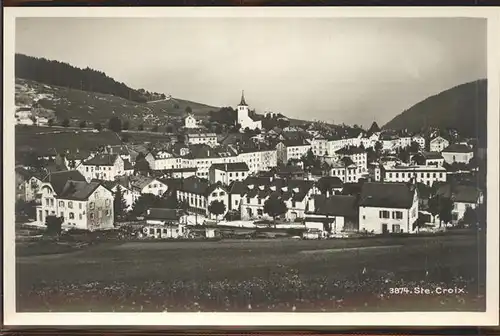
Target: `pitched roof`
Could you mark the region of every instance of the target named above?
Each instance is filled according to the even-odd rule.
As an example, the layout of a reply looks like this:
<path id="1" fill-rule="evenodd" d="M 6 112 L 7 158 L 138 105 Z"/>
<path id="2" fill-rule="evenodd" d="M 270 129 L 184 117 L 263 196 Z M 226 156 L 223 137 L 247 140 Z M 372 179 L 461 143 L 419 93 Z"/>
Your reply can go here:
<path id="1" fill-rule="evenodd" d="M 407 209 L 412 206 L 415 189 L 410 185 L 403 183 L 389 183 L 367 182 L 361 186 L 360 206 L 369 207 L 400 208 Z"/>
<path id="2" fill-rule="evenodd" d="M 344 184 L 340 178 L 336 176 L 325 176 L 323 177 L 322 177 L 316 182 L 318 186 L 319 185 L 323 183 L 327 184 L 328 185 L 332 187 L 330 188 L 342 188 Z"/>
<path id="3" fill-rule="evenodd" d="M 442 154 L 439 152 L 421 152 L 422 156 L 426 159 L 443 159 Z"/>
<path id="4" fill-rule="evenodd" d="M 105 166 L 110 166 L 114 165 L 114 164 L 118 158 L 119 154 L 99 154 L 88 160 L 84 161 L 84 165 Z"/>
<path id="5" fill-rule="evenodd" d="M 66 183 L 60 194 L 58 194 L 58 198 L 68 199 L 75 200 L 83 201 L 87 200 L 92 193 L 102 184 L 98 182 L 92 182 L 88 183 L 85 181 L 74 181 L 70 180 L 66 182 Z"/>
<path id="6" fill-rule="evenodd" d="M 445 138 L 441 136 L 438 136 L 436 137 L 430 140 L 432 141 L 429 142 L 433 143 L 431 142 L 445 141 L 449 142 L 450 141 Z"/>
<path id="7" fill-rule="evenodd" d="M 302 201 L 307 194 L 314 186 L 314 182 L 310 181 L 293 179 L 274 179 L 272 180 L 268 178 L 247 178 L 244 182 L 246 187 L 241 195 L 252 198 L 256 197 L 260 198 L 273 197 L 273 196 L 282 198 L 283 200 Z"/>
<path id="8" fill-rule="evenodd" d="M 469 153 L 474 151 L 468 146 L 463 144 L 462 144 L 452 144 L 444 149 L 442 152 L 462 153 Z"/>
<path id="9" fill-rule="evenodd" d="M 71 180 L 72 181 L 86 181 L 84 176 L 80 172 L 76 170 L 71 170 L 67 171 L 53 172 L 44 177 L 43 181 L 51 184 L 53 189 L 56 194 L 60 194 L 62 192 L 67 181 Z"/>
<path id="10" fill-rule="evenodd" d="M 180 215 L 178 210 L 177 209 L 157 208 L 152 208 L 147 211 L 146 219 L 168 220 L 178 221 L 180 219 L 181 215 Z"/>
<path id="11" fill-rule="evenodd" d="M 477 203 L 478 199 L 481 195 L 481 191 L 477 187 L 466 185 L 457 185 L 455 186 L 450 184 L 446 184 L 439 187 L 437 191 L 438 195 L 449 198 L 453 198 L 454 202 L 469 203 Z"/>
<path id="12" fill-rule="evenodd" d="M 233 162 L 235 163 L 216 164 L 212 164 L 210 168 L 210 169 L 219 170 L 227 172 L 249 171 L 248 165 L 244 162 Z"/>
<path id="13" fill-rule="evenodd" d="M 41 180 L 43 179 L 43 173 L 39 172 L 33 172 L 28 170 L 23 167 L 16 167 L 15 169 L 16 173 L 17 173 L 22 176 L 25 180 L 29 180 L 30 178 L 35 177 Z"/>
<path id="14" fill-rule="evenodd" d="M 314 196 L 315 208 L 314 214 L 320 214 L 332 216 L 354 217 L 358 215 L 359 211 L 357 200 L 355 196 L 345 195 L 335 195 L 328 197 L 322 195 Z"/>
<path id="15" fill-rule="evenodd" d="M 87 150 L 79 150 L 71 152 L 70 152 L 63 154 L 62 155 L 68 160 L 83 160 L 88 159 L 91 154 L 91 152 Z"/>
<path id="16" fill-rule="evenodd" d="M 178 190 L 190 193 L 206 196 L 218 187 L 224 188 L 218 183 L 211 185 L 208 180 L 199 178 L 200 177 L 192 176 L 183 180 Z"/>
<path id="17" fill-rule="evenodd" d="M 244 95 L 244 91 L 242 91 L 241 99 L 240 102 L 239 106 L 248 106 L 245 100 Z"/>
<path id="18" fill-rule="evenodd" d="M 234 195 L 237 194 L 241 195 L 245 193 L 246 191 L 246 186 L 245 182 L 241 181 L 233 181 L 229 186 L 230 194 Z"/>
<path id="19" fill-rule="evenodd" d="M 367 152 L 363 149 L 364 148 L 354 146 L 350 146 L 348 147 L 344 147 L 336 151 L 335 153 L 341 155 L 349 155 L 362 154 Z"/>
<path id="20" fill-rule="evenodd" d="M 129 185 L 131 189 L 141 190 L 155 180 L 155 179 L 150 177 L 139 175 L 135 175 L 137 176 L 126 176 L 119 178 L 120 183 L 124 183 L 124 185 Z"/>

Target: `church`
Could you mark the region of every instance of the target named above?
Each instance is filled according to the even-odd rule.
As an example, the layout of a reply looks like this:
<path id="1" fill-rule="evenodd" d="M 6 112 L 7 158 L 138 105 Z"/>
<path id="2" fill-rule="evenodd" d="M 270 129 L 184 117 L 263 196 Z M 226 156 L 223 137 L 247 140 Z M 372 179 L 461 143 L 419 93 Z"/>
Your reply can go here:
<path id="1" fill-rule="evenodd" d="M 246 102 L 244 96 L 244 92 L 242 92 L 241 100 L 239 105 L 237 107 L 237 123 L 241 125 L 240 132 L 244 132 L 245 129 L 248 128 L 251 130 L 262 129 L 262 121 L 256 119 L 249 115 L 249 107 Z"/>

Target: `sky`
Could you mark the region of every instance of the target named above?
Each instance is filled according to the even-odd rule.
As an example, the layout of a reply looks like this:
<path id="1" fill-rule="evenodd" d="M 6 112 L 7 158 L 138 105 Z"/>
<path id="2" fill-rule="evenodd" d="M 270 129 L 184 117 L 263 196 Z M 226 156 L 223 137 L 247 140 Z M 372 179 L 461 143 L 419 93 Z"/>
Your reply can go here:
<path id="1" fill-rule="evenodd" d="M 101 71 L 135 89 L 143 88 L 147 90 L 216 106 L 237 106 L 243 89 L 248 104 L 258 112 L 273 111 L 294 118 L 360 125 L 367 127 L 375 120 L 381 126 L 406 109 L 428 97 L 455 86 L 487 76 L 486 20 L 469 18 L 16 18 L 16 53 L 62 61 L 81 68 L 89 67 Z"/>

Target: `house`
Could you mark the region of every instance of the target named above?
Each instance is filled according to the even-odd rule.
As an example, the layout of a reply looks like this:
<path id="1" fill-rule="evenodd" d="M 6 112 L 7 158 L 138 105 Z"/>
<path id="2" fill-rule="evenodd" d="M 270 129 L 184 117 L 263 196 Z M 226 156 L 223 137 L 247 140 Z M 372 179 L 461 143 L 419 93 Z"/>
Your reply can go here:
<path id="1" fill-rule="evenodd" d="M 193 115 L 191 114 L 190 114 L 186 116 L 184 120 L 184 127 L 190 129 L 194 128 L 198 128 L 197 122 Z"/>
<path id="2" fill-rule="evenodd" d="M 195 132 L 191 133 L 186 133 L 185 136 L 185 143 L 188 144 L 192 145 L 201 144 L 205 144 L 210 146 L 213 147 L 218 145 L 218 142 L 216 133 L 202 133 Z"/>
<path id="3" fill-rule="evenodd" d="M 425 152 L 425 151 L 416 154 L 412 156 L 410 161 L 414 162 L 418 165 L 433 166 L 442 167 L 445 162 L 441 152 Z"/>
<path id="4" fill-rule="evenodd" d="M 430 151 L 433 152 L 440 152 L 444 149 L 450 145 L 449 141 L 446 139 L 440 136 L 438 136 L 436 137 L 430 141 Z"/>
<path id="5" fill-rule="evenodd" d="M 41 224 L 46 223 L 47 216 L 55 216 L 63 219 L 63 226 L 73 228 L 88 230 L 92 231 L 97 230 L 113 228 L 114 224 L 113 203 L 113 193 L 98 182 L 77 181 L 69 179 L 62 185 L 63 179 L 51 179 L 51 182 L 44 182 L 41 186 L 39 196 L 39 204 L 36 208 L 37 216 L 37 222 Z"/>
<path id="6" fill-rule="evenodd" d="M 293 158 L 297 160 L 302 158 L 311 148 L 311 144 L 305 140 L 300 138 L 295 139 L 286 139 L 280 142 L 276 145 L 277 157 L 278 163 L 286 163 Z"/>
<path id="7" fill-rule="evenodd" d="M 189 167 L 185 168 L 180 168 L 166 169 L 161 171 L 166 178 L 180 179 L 181 178 L 188 178 L 192 176 L 196 176 L 197 171 L 197 167 Z"/>
<path id="8" fill-rule="evenodd" d="M 349 183 L 356 182 L 362 177 L 361 168 L 356 165 L 353 160 L 348 157 L 344 157 L 337 162 L 332 164 L 330 171 L 330 176 L 334 176 L 339 178 L 343 183 Z"/>
<path id="9" fill-rule="evenodd" d="M 104 147 L 104 153 L 107 154 L 115 154 L 119 155 L 123 160 L 133 161 L 131 160 L 135 157 L 134 156 L 132 152 L 127 145 L 109 145 Z"/>
<path id="10" fill-rule="evenodd" d="M 124 160 L 124 174 L 125 176 L 129 176 L 134 174 L 134 165 L 128 160 Z"/>
<path id="11" fill-rule="evenodd" d="M 117 177 L 125 175 L 124 160 L 117 154 L 98 154 L 93 157 L 82 162 L 77 168 L 85 177 L 89 181 L 93 179 L 105 180 L 112 181 Z"/>
<path id="12" fill-rule="evenodd" d="M 328 155 L 328 140 L 324 137 L 320 135 L 311 140 L 311 148 L 315 156 L 323 156 Z"/>
<path id="13" fill-rule="evenodd" d="M 155 171 L 162 170 L 173 169 L 177 169 L 182 168 L 182 158 L 166 150 L 154 150 L 145 155 L 145 159 L 149 164 L 150 168 Z"/>
<path id="14" fill-rule="evenodd" d="M 260 145 L 256 147 L 240 147 L 238 150 L 237 162 L 242 162 L 246 163 L 249 169 L 249 173 L 253 173 L 261 171 L 268 171 L 273 167 L 277 167 L 277 153 L 276 149 L 271 149 L 265 146 Z"/>
<path id="15" fill-rule="evenodd" d="M 347 146 L 336 151 L 335 154 L 339 157 L 346 157 L 350 158 L 359 169 L 358 172 L 360 174 L 365 174 L 367 171 L 367 153 L 365 149 L 361 147 Z"/>
<path id="16" fill-rule="evenodd" d="M 312 197 L 309 201 L 306 209 L 304 223 L 307 230 L 315 229 L 320 230 L 323 234 L 336 233 L 347 231 L 358 231 L 359 219 L 359 210 L 356 197 L 347 195 L 334 195 L 327 197 L 323 195 L 318 195 Z"/>
<path id="17" fill-rule="evenodd" d="M 209 171 L 210 167 L 214 164 L 221 163 L 226 163 L 241 162 L 235 149 L 231 147 L 220 146 L 213 148 L 207 145 L 190 145 L 190 151 L 187 155 L 183 157 L 183 168 L 197 168 L 196 175 L 197 177 L 208 179 Z"/>
<path id="18" fill-rule="evenodd" d="M 211 219 L 223 218 L 229 209 L 229 197 L 227 189 L 219 183 L 211 184 L 206 180 L 194 176 L 187 179 L 183 180 L 177 191 L 177 200 L 180 202 L 185 202 L 188 207 L 188 211 L 209 217 Z M 208 206 L 214 201 L 220 201 L 225 204 L 225 209 L 224 213 L 218 216 L 214 214 L 209 213 Z"/>
<path id="19" fill-rule="evenodd" d="M 474 186 L 468 185 L 460 185 L 446 184 L 439 187 L 436 193 L 439 196 L 447 198 L 451 198 L 453 201 L 454 207 L 452 211 L 452 223 L 456 223 L 462 219 L 463 219 L 466 209 L 469 208 L 476 209 L 479 205 L 483 203 L 484 198 L 483 194 L 481 190 Z"/>
<path id="20" fill-rule="evenodd" d="M 434 166 L 404 166 L 400 165 L 398 166 L 385 166 L 381 168 L 381 181 L 386 182 L 408 182 L 413 179 L 418 183 L 422 183 L 428 186 L 431 186 L 436 183 L 441 182 L 445 182 L 447 178 L 447 172 L 444 167 Z"/>
<path id="21" fill-rule="evenodd" d="M 59 154 L 57 159 L 69 169 L 72 170 L 81 165 L 84 161 L 93 157 L 93 153 L 89 151 L 85 150 L 76 149 L 76 151 L 71 151 L 73 152 L 68 151 Z"/>
<path id="22" fill-rule="evenodd" d="M 262 121 L 254 117 L 249 115 L 249 107 L 246 102 L 244 96 L 244 91 L 242 94 L 240 104 L 236 107 L 237 113 L 237 122 L 240 126 L 240 132 L 244 132 L 245 129 L 255 130 L 256 129 L 262 129 Z"/>
<path id="23" fill-rule="evenodd" d="M 285 166 L 279 166 L 275 174 L 277 177 L 285 179 L 304 179 L 307 175 L 301 165 L 289 165 Z"/>
<path id="24" fill-rule="evenodd" d="M 177 209 L 155 208 L 151 208 L 147 210 L 145 218 L 148 225 L 154 225 L 161 224 L 159 225 L 175 224 L 180 224 L 181 215 L 180 211 Z"/>
<path id="25" fill-rule="evenodd" d="M 247 186 L 246 181 L 235 181 L 231 184 L 230 184 L 228 188 L 229 192 L 229 211 L 240 211 L 241 207 L 241 197 L 245 194 Z"/>
<path id="26" fill-rule="evenodd" d="M 469 146 L 462 144 L 453 144 L 443 149 L 441 153 L 443 157 L 445 162 L 449 164 L 457 163 L 461 163 L 468 164 L 469 162 L 474 156 L 473 150 Z"/>
<path id="27" fill-rule="evenodd" d="M 92 180 L 92 182 L 99 182 L 113 193 L 114 198 L 119 188 L 122 194 L 122 198 L 124 199 L 126 206 L 125 211 L 129 211 L 132 210 L 133 205 L 135 201 L 140 195 L 140 193 L 136 192 L 134 193 L 130 188 L 125 185 L 121 185 L 119 182 L 115 181 L 108 181 Z"/>
<path id="28" fill-rule="evenodd" d="M 146 225 L 142 229 L 141 236 L 145 238 L 166 239 L 170 239 L 187 238 L 189 231 L 185 224 L 180 224 L 181 215 L 178 209 L 152 208 L 147 210 L 146 217 Z"/>
<path id="29" fill-rule="evenodd" d="M 21 200 L 26 202 L 30 202 L 36 200 L 36 195 L 39 191 L 43 179 L 42 174 L 30 171 L 22 167 L 15 167 L 16 183 L 16 200 Z"/>
<path id="30" fill-rule="evenodd" d="M 235 181 L 240 181 L 244 180 L 248 177 L 249 171 L 248 165 L 243 162 L 237 162 L 233 163 L 212 164 L 209 170 L 209 182 L 213 184 L 220 181 L 223 185 L 228 185 Z"/>
<path id="31" fill-rule="evenodd" d="M 418 193 L 415 185 L 408 183 L 390 183 L 366 182 L 361 187 L 361 191 L 359 201 L 359 227 L 360 231 L 378 234 L 385 233 L 412 233 L 416 232 L 415 224 L 418 217 L 419 205 Z"/>
<path id="32" fill-rule="evenodd" d="M 285 203 L 287 210 L 284 216 L 287 221 L 294 221 L 298 219 L 303 218 L 307 202 L 313 194 L 318 193 L 313 181 L 276 179 L 272 178 L 267 179 L 263 178 L 250 178 L 245 181 L 246 189 L 241 195 L 241 219 L 246 220 L 265 218 L 270 218 L 270 216 L 264 213 L 264 205 L 267 200 L 271 198 L 279 198 Z"/>
<path id="33" fill-rule="evenodd" d="M 426 146 L 426 141 L 424 137 L 420 135 L 414 135 L 412 138 L 412 142 L 416 142 L 419 146 L 421 150 L 425 150 Z"/>
<path id="34" fill-rule="evenodd" d="M 118 183 L 126 188 L 132 192 L 133 196 L 133 202 L 143 194 L 152 194 L 157 196 L 161 196 L 168 190 L 168 186 L 166 184 L 155 178 L 138 175 L 136 176 L 124 176 L 117 179 Z"/>

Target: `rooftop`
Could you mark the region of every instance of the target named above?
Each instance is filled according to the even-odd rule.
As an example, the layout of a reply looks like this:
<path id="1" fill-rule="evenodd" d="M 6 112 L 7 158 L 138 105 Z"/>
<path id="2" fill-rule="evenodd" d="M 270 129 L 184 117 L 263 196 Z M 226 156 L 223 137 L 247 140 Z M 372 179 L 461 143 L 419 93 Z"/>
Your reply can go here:
<path id="1" fill-rule="evenodd" d="M 390 183 L 366 182 L 361 187 L 360 202 L 360 206 L 367 207 L 398 208 L 407 209 L 412 207 L 415 189 L 414 186 L 404 183 Z"/>
<path id="2" fill-rule="evenodd" d="M 227 172 L 230 172 L 249 171 L 249 168 L 247 164 L 243 162 L 237 162 L 233 163 L 217 164 L 212 164 L 210 168 L 211 169 L 219 170 Z"/>

